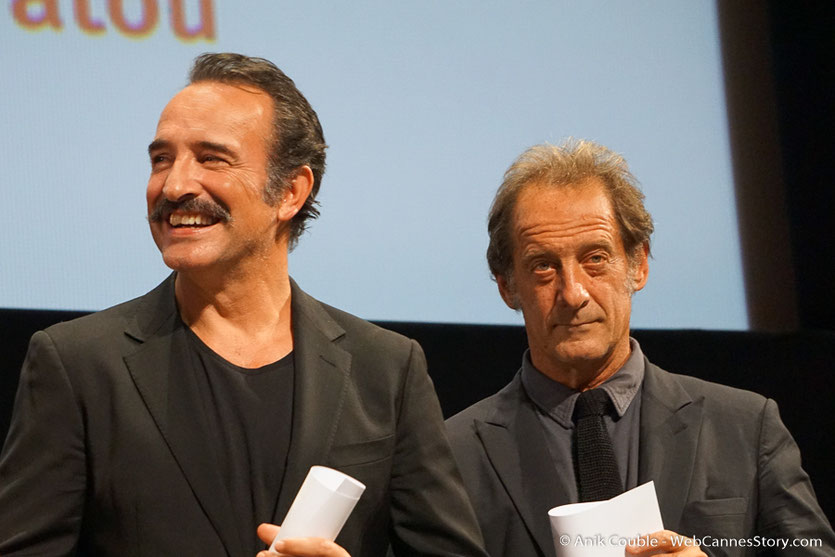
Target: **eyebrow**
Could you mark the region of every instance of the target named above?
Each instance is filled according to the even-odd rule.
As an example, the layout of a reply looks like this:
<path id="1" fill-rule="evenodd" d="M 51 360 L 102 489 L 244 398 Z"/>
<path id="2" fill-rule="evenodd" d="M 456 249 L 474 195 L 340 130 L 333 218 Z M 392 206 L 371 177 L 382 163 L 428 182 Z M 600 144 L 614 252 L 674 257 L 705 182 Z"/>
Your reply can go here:
<path id="1" fill-rule="evenodd" d="M 602 249 L 609 252 L 613 252 L 616 251 L 616 246 L 611 242 L 607 239 L 601 239 L 596 241 L 591 241 L 580 246 L 584 251 L 590 251 L 598 249 Z"/>
<path id="2" fill-rule="evenodd" d="M 202 150 L 207 150 L 233 157 L 235 156 L 235 152 L 230 148 L 222 144 L 209 141 L 201 141 L 196 143 L 196 147 Z M 156 139 L 149 144 L 148 149 L 149 154 L 159 150 L 170 148 L 172 144 L 170 141 L 162 139 Z"/>
<path id="3" fill-rule="evenodd" d="M 222 144 L 208 141 L 201 141 L 197 143 L 197 147 L 202 150 L 206 150 L 211 151 L 233 157 L 235 156 L 235 152 L 227 146 Z"/>
<path id="4" fill-rule="evenodd" d="M 605 238 L 598 240 L 592 240 L 582 244 L 578 245 L 576 249 L 580 253 L 587 253 L 596 250 L 603 250 L 609 253 L 617 252 L 614 244 Z M 531 246 L 521 254 L 522 259 L 528 261 L 541 257 L 550 257 L 553 252 L 548 247 L 538 246 Z"/>
<path id="5" fill-rule="evenodd" d="M 161 139 L 157 139 L 153 141 L 148 145 L 148 150 L 149 154 L 154 152 L 165 148 L 170 146 L 170 142 Z"/>

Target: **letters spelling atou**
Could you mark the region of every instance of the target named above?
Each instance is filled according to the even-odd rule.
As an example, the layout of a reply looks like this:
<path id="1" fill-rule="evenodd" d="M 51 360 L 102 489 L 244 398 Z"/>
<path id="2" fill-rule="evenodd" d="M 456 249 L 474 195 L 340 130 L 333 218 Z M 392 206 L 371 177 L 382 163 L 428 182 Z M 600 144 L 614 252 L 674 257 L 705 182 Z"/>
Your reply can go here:
<path id="1" fill-rule="evenodd" d="M 159 0 L 141 0 L 141 17 L 130 21 L 126 15 L 122 0 L 107 0 L 105 10 L 111 23 L 121 34 L 133 38 L 145 38 L 154 32 L 159 21 Z M 171 28 L 178 39 L 189 42 L 200 40 L 211 41 L 215 39 L 214 11 L 212 0 L 199 0 L 199 24 L 191 26 L 187 24 L 185 0 L 168 0 L 171 11 Z M 12 0 L 12 13 L 16 23 L 27 30 L 41 30 L 49 28 L 58 32 L 65 26 L 57 0 Z M 75 22 L 80 29 L 89 35 L 103 35 L 107 29 L 104 18 L 96 17 L 93 13 L 90 0 L 73 0 L 73 11 Z"/>

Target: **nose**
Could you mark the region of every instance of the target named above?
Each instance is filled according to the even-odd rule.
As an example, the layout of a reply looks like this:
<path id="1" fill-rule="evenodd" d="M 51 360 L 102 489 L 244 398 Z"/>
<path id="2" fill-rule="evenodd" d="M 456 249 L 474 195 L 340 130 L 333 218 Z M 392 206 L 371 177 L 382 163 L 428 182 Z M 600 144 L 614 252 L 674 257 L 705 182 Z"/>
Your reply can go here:
<path id="1" fill-rule="evenodd" d="M 197 177 L 196 170 L 190 159 L 176 159 L 172 164 L 164 180 L 162 192 L 167 200 L 175 202 L 198 196 L 200 191 L 200 183 Z"/>
<path id="2" fill-rule="evenodd" d="M 561 275 L 562 283 L 558 293 L 558 300 L 568 307 L 574 310 L 578 310 L 586 306 L 589 302 L 590 296 L 583 282 L 584 275 L 581 269 L 574 268 L 563 268 Z"/>

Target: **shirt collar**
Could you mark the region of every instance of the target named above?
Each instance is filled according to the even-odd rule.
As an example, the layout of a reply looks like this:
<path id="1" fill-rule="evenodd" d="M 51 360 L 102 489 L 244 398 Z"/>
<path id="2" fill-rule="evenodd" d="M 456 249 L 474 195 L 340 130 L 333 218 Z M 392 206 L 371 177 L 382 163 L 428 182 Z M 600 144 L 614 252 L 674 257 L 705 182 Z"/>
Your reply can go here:
<path id="1" fill-rule="evenodd" d="M 531 362 L 529 349 L 524 353 L 521 374 L 521 381 L 528 396 L 541 411 L 550 416 L 566 429 L 573 428 L 572 416 L 579 392 L 551 379 L 535 368 Z M 600 386 L 609 396 L 619 418 L 623 416 L 640 388 L 644 374 L 644 357 L 638 342 L 630 337 L 631 353 L 624 365 Z"/>

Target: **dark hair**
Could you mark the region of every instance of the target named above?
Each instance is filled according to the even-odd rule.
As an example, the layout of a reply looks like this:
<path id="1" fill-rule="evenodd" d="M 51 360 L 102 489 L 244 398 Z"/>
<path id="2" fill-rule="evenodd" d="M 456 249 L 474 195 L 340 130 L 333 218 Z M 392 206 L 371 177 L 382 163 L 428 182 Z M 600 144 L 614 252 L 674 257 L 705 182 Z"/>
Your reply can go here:
<path id="1" fill-rule="evenodd" d="M 265 191 L 265 200 L 272 204 L 280 201 L 287 186 L 301 166 L 308 165 L 313 172 L 314 182 L 310 195 L 291 222 L 290 235 L 290 249 L 294 247 L 311 219 L 315 219 L 319 214 L 316 198 L 325 169 L 325 154 L 326 146 L 318 116 L 292 80 L 271 62 L 265 59 L 230 53 L 205 53 L 196 58 L 189 75 L 190 84 L 206 81 L 253 86 L 267 93 L 273 99 L 274 111 L 272 142 L 269 158 L 268 181 Z"/>
<path id="2" fill-rule="evenodd" d="M 512 233 L 513 212 L 520 193 L 527 185 L 538 185 L 566 187 L 579 184 L 590 178 L 598 178 L 603 183 L 613 208 L 625 251 L 633 262 L 640 247 L 646 244 L 648 249 L 651 235 L 654 228 L 651 216 L 643 204 L 644 195 L 640 190 L 623 157 L 603 146 L 590 141 L 569 139 L 560 146 L 544 144 L 531 147 L 520 155 L 508 169 L 492 203 L 488 220 L 488 231 L 490 240 L 487 252 L 488 264 L 494 277 L 501 276 L 511 280 L 510 272 L 513 260 Z"/>

